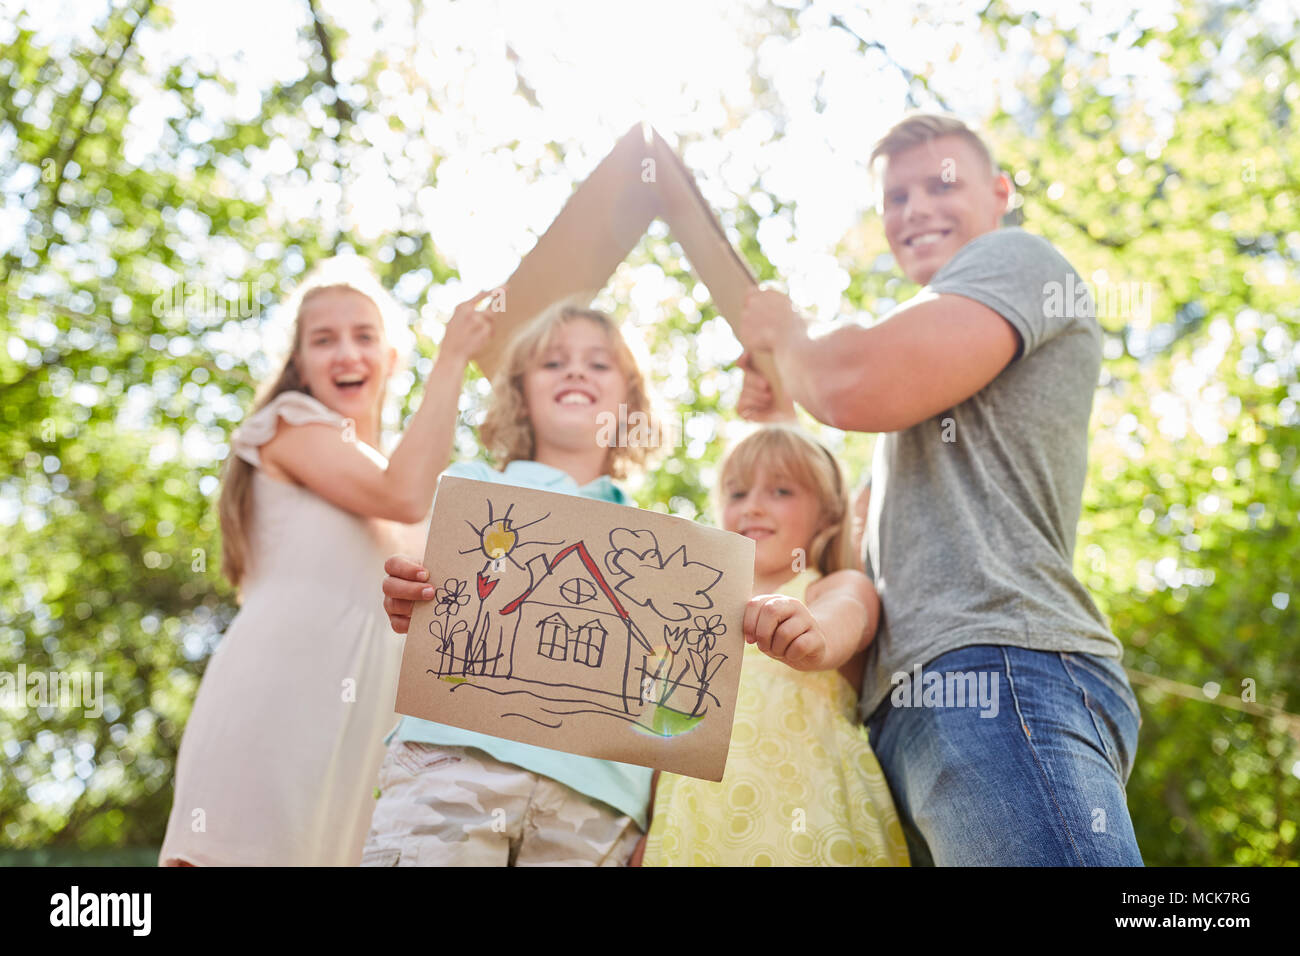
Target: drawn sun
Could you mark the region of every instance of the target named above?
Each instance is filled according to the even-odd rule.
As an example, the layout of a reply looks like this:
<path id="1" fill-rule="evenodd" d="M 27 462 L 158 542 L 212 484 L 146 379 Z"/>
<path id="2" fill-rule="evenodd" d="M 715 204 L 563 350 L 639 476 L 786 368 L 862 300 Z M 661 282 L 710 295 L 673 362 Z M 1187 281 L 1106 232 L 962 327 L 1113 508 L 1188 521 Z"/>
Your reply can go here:
<path id="1" fill-rule="evenodd" d="M 509 518 L 503 518 L 489 523 L 481 532 L 482 549 L 489 557 L 497 558 L 509 554 L 513 549 L 518 538 L 516 531 L 512 530 Z"/>
<path id="2" fill-rule="evenodd" d="M 466 518 L 466 522 L 479 538 L 479 546 L 460 551 L 460 555 L 480 551 L 488 560 L 483 569 L 484 573 L 496 561 L 506 558 L 522 570 L 523 566 L 511 555 L 518 548 L 531 544 L 558 545 L 561 541 L 521 541 L 519 532 L 548 518 L 549 512 L 531 521 L 516 526 L 510 516 L 515 504 L 510 505 L 505 514 L 498 519 L 495 515 L 493 505 L 489 498 L 488 503 L 488 521 L 481 527 L 476 526 Z"/>

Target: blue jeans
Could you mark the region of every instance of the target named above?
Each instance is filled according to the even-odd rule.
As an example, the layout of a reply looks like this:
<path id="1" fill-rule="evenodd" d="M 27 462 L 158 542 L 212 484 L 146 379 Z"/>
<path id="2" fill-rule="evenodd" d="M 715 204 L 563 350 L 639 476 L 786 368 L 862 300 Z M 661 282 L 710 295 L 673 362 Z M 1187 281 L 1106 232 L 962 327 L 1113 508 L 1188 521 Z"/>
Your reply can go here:
<path id="1" fill-rule="evenodd" d="M 935 658 L 886 699 L 867 721 L 871 744 L 891 787 L 914 865 L 1077 865 L 1102 866 L 1143 865 L 1126 804 L 1125 785 L 1132 768 L 1140 723 L 1137 701 L 1119 661 L 1086 654 L 1026 650 L 1008 646 L 981 645 L 958 649 Z"/>

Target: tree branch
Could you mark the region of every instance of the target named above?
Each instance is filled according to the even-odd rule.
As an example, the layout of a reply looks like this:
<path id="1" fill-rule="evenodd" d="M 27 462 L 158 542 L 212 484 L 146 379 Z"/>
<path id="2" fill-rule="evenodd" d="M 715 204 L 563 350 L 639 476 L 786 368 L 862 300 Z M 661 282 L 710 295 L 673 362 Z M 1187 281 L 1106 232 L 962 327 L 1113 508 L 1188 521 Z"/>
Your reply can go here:
<path id="1" fill-rule="evenodd" d="M 76 133 L 72 140 L 64 150 L 56 163 L 56 175 L 52 190 L 52 200 L 51 215 L 63 206 L 58 196 L 65 179 L 66 168 L 73 160 L 80 145 L 89 131 L 95 116 L 117 74 L 130 51 L 137 30 L 147 17 L 156 0 L 145 0 L 134 24 L 132 24 L 122 44 L 121 52 L 110 65 L 106 74 L 101 77 L 93 77 L 99 85 L 99 91 L 83 121 L 78 124 Z"/>
<path id="2" fill-rule="evenodd" d="M 313 23 L 313 29 L 325 62 L 325 79 L 334 93 L 333 111 L 339 127 L 332 138 L 335 146 L 334 164 L 337 172 L 340 190 L 339 215 L 340 222 L 331 245 L 334 253 L 338 253 L 343 237 L 343 219 L 345 198 L 343 151 L 343 127 L 354 119 L 349 104 L 341 97 L 334 67 L 335 61 L 331 39 L 323 18 L 317 6 L 317 0 L 307 0 Z"/>
<path id="3" fill-rule="evenodd" d="M 325 62 L 324 78 L 335 94 L 333 110 L 340 127 L 353 119 L 349 104 L 340 96 L 334 66 L 336 62 L 332 47 L 332 42 L 323 18 L 317 6 L 316 0 L 307 0 L 313 21 L 313 29 Z"/>
<path id="4" fill-rule="evenodd" d="M 909 105 L 918 106 L 911 92 L 911 86 L 920 85 L 945 112 L 954 112 L 942 95 L 932 89 L 927 79 L 910 70 L 893 57 L 880 41 L 868 41 L 854 30 L 837 14 L 830 18 L 830 24 L 847 32 L 857 40 L 860 50 L 874 49 L 880 52 L 885 58 L 907 81 L 909 88 L 908 97 Z"/>

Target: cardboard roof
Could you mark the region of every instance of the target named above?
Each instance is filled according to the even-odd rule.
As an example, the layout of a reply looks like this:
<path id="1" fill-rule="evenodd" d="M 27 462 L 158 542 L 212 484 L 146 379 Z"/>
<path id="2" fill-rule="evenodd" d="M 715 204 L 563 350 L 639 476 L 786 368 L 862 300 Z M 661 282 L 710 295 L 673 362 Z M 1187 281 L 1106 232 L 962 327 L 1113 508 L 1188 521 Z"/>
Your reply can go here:
<path id="1" fill-rule="evenodd" d="M 484 374 L 490 377 L 498 370 L 507 344 L 514 332 L 552 305 L 563 300 L 588 305 L 643 236 L 654 218 L 662 218 L 709 292 L 719 313 L 737 330 L 745 296 L 758 283 L 740 254 L 733 248 L 684 163 L 653 128 L 641 122 L 628 131 L 576 191 L 504 285 L 506 292 L 494 306 L 496 325 L 501 331 L 477 361 Z M 786 398 L 770 354 L 760 354 L 755 362 L 772 386 L 778 405 Z"/>

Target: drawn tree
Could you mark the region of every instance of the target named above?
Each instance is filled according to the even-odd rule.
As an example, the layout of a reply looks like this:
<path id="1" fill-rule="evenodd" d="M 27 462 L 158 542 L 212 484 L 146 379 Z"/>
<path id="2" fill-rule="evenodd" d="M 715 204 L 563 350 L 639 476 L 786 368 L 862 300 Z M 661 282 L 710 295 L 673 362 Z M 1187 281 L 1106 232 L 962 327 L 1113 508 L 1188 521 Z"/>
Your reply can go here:
<path id="1" fill-rule="evenodd" d="M 687 621 L 693 612 L 712 609 L 714 605 L 708 593 L 721 579 L 722 571 L 702 562 L 690 560 L 683 545 L 665 556 L 653 531 L 621 528 L 610 532 L 611 550 L 605 555 L 605 565 L 611 587 L 635 606 L 649 608 L 662 619 L 670 621 Z"/>

